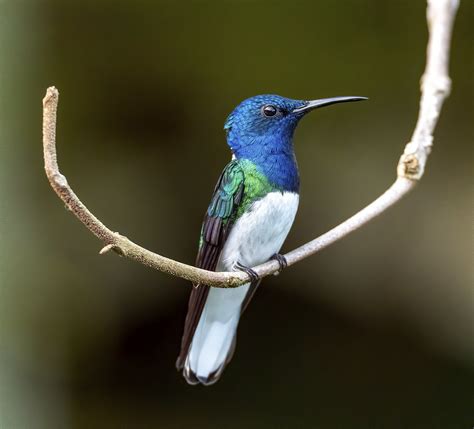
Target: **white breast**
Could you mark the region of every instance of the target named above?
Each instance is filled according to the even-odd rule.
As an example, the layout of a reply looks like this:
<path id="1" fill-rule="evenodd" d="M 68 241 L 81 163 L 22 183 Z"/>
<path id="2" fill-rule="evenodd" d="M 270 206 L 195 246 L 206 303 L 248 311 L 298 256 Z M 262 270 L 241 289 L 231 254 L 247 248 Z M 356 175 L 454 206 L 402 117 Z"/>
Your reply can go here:
<path id="1" fill-rule="evenodd" d="M 291 192 L 271 192 L 251 206 L 249 210 L 237 220 L 230 233 L 221 255 L 218 266 L 219 271 L 232 270 L 237 262 L 250 267 L 267 261 L 276 253 L 278 253 L 293 223 L 298 207 L 299 195 Z"/>

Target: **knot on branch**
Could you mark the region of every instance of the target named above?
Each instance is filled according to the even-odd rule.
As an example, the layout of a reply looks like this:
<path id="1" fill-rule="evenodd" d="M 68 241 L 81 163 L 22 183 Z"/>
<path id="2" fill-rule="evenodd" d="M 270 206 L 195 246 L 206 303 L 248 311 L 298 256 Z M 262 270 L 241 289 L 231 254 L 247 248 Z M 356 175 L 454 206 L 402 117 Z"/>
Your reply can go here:
<path id="1" fill-rule="evenodd" d="M 398 176 L 412 180 L 419 180 L 423 173 L 419 160 L 416 154 L 412 153 L 404 154 L 402 155 L 398 164 L 397 171 Z"/>
<path id="2" fill-rule="evenodd" d="M 427 73 L 422 76 L 420 84 L 422 92 L 432 94 L 436 96 L 440 96 L 445 97 L 449 96 L 451 90 L 452 82 L 450 78 L 445 74 L 440 73 L 436 74 L 432 74 Z"/>
<path id="3" fill-rule="evenodd" d="M 120 247 L 116 244 L 108 244 L 100 250 L 99 254 L 102 255 L 112 250 L 120 256 L 125 256 L 125 253 L 121 247 Z"/>
<path id="4" fill-rule="evenodd" d="M 66 177 L 62 174 L 58 172 L 53 172 L 55 173 L 50 174 L 50 179 L 52 179 L 55 184 L 60 188 L 64 189 L 68 188 L 68 183 Z"/>

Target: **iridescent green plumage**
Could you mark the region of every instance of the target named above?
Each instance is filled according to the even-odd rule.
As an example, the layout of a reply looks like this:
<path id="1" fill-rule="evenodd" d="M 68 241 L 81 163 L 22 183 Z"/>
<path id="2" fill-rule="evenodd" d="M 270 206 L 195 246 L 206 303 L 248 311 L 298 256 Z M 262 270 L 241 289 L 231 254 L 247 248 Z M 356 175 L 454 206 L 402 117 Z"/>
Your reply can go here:
<path id="1" fill-rule="evenodd" d="M 208 216 L 217 216 L 222 218 L 225 223 L 238 219 L 250 206 L 254 202 L 263 197 L 268 193 L 276 190 L 262 173 L 258 171 L 254 163 L 248 160 L 234 160 L 226 166 L 219 181 L 207 212 Z M 243 194 L 240 203 L 235 208 L 234 199 L 243 185 Z"/>
<path id="2" fill-rule="evenodd" d="M 223 219 L 225 223 L 233 217 L 236 194 L 243 192 L 243 190 L 245 179 L 245 173 L 241 166 L 241 162 L 235 160 L 231 162 L 225 167 L 217 184 L 210 204 L 207 211 L 208 216 L 219 217 Z"/>
<path id="3" fill-rule="evenodd" d="M 244 193 L 242 201 L 237 210 L 235 218 L 236 220 L 245 213 L 254 202 L 262 198 L 270 192 L 277 190 L 275 186 L 271 184 L 265 175 L 258 171 L 255 164 L 248 160 L 238 161 L 244 173 Z"/>
<path id="4" fill-rule="evenodd" d="M 218 240 L 212 239 L 211 235 L 218 236 L 217 226 L 215 220 L 219 220 L 220 227 L 226 227 L 233 223 L 248 210 L 252 204 L 277 188 L 270 183 L 263 173 L 257 170 L 256 165 L 250 161 L 245 160 L 233 160 L 225 167 L 217 184 L 206 214 L 206 218 L 202 227 L 199 245 L 201 247 L 206 239 L 216 245 Z"/>

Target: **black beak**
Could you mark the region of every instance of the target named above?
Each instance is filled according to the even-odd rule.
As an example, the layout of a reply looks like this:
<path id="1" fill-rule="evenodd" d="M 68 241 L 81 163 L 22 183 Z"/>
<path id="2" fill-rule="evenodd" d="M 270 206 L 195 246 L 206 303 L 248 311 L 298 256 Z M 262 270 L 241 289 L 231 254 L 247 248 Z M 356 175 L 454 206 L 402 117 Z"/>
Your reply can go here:
<path id="1" fill-rule="evenodd" d="M 314 109 L 327 106 L 338 103 L 351 102 L 367 100 L 367 97 L 351 96 L 343 96 L 337 97 L 327 98 L 316 100 L 307 101 L 304 105 L 293 110 L 292 113 L 306 113 Z"/>

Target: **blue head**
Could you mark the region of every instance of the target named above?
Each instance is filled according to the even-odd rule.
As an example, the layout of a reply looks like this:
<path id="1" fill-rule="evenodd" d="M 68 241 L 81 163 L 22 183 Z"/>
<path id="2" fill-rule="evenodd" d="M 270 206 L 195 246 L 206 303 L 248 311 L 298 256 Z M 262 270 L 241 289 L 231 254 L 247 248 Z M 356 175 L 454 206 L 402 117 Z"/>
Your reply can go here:
<path id="1" fill-rule="evenodd" d="M 236 158 L 241 159 L 247 159 L 253 162 L 257 167 L 277 188 L 297 192 L 299 187 L 299 177 L 292 144 L 294 131 L 300 119 L 307 113 L 317 108 L 341 102 L 356 101 L 366 99 L 362 97 L 339 97 L 308 101 L 290 99 L 276 95 L 259 95 L 245 100 L 235 108 L 226 120 L 224 128 L 227 133 L 227 142 Z"/>

